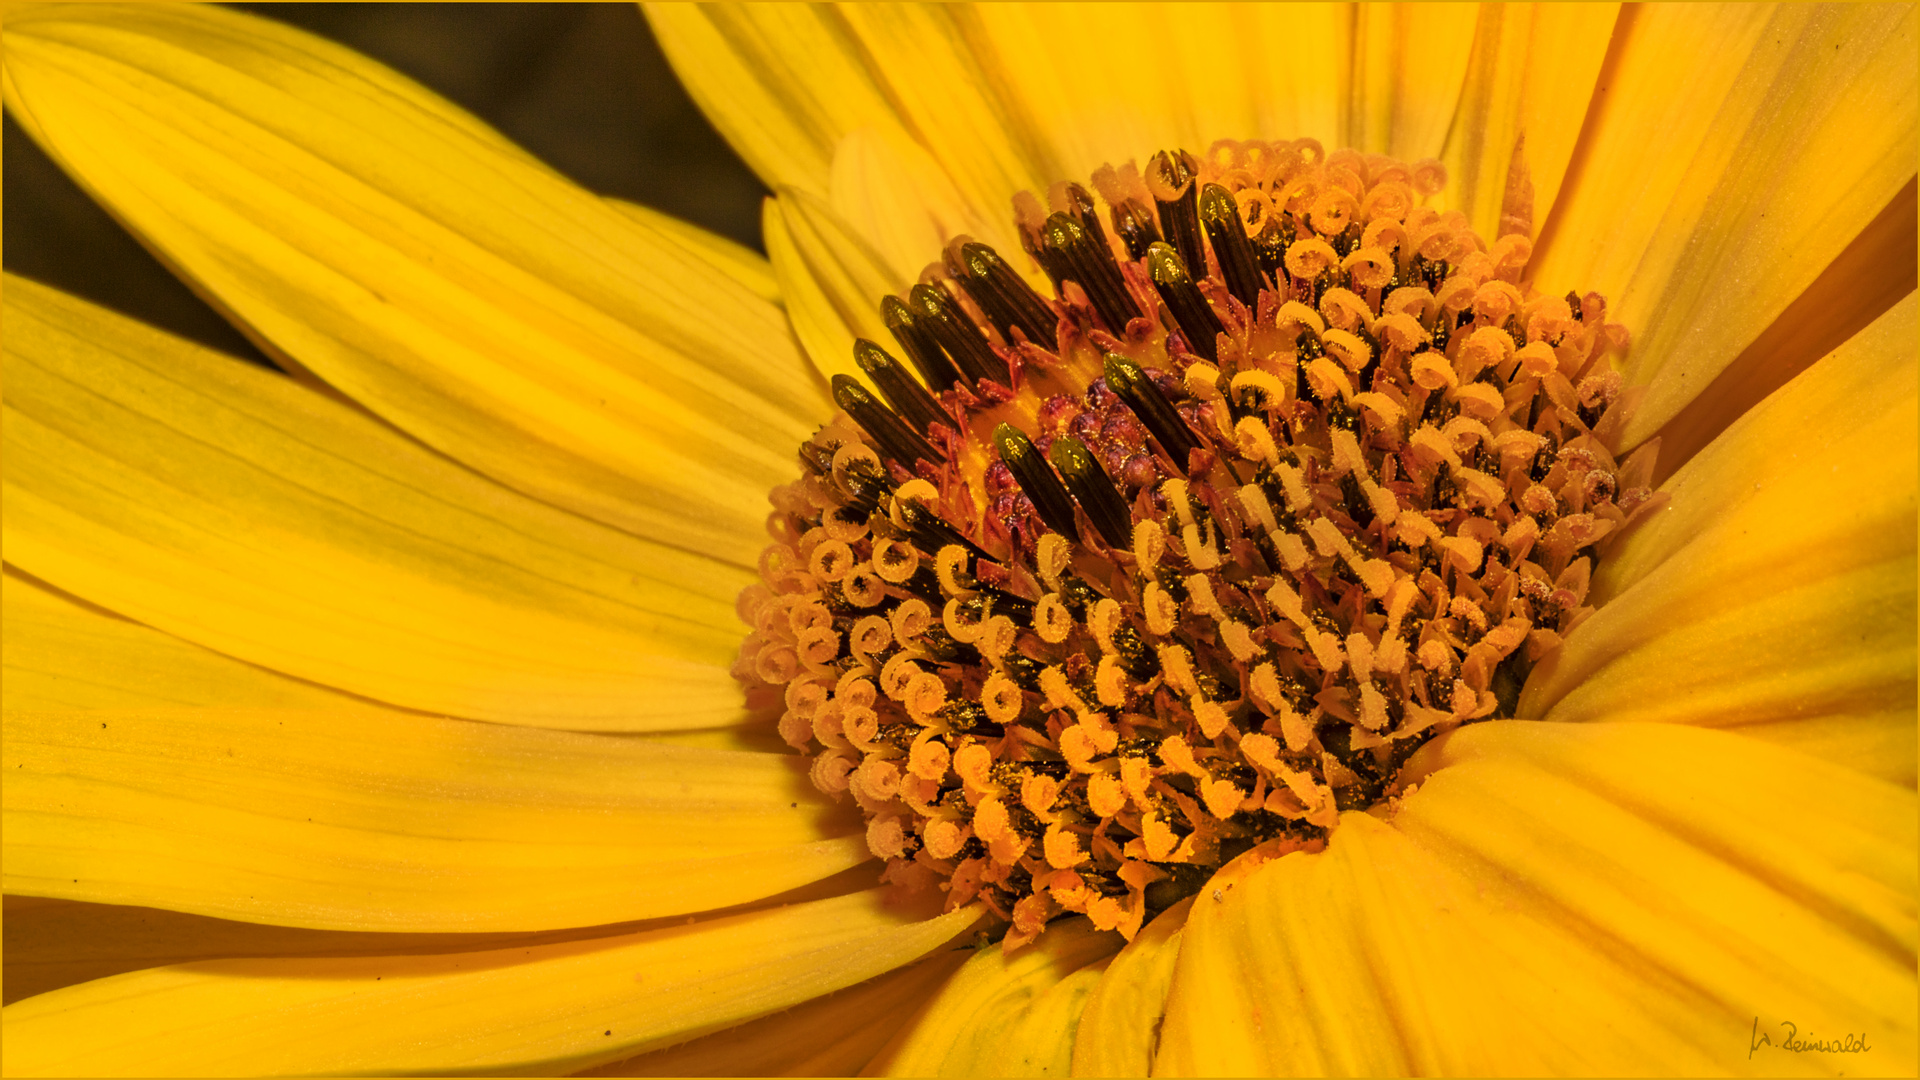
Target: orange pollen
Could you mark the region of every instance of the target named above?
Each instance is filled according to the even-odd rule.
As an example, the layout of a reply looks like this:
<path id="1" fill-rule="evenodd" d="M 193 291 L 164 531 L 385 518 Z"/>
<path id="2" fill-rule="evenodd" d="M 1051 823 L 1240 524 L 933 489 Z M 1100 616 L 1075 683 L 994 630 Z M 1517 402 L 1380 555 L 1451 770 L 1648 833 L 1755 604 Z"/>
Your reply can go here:
<path id="1" fill-rule="evenodd" d="M 1073 911 L 1131 938 L 1148 914 L 1197 889 L 1231 857 L 1267 840 L 1314 846 L 1350 811 L 1386 800 L 1401 764 L 1436 733 L 1514 711 L 1528 670 L 1583 618 L 1596 545 L 1650 507 L 1651 451 L 1616 464 L 1617 439 L 1636 398 L 1610 366 L 1627 344 L 1599 295 L 1540 296 L 1524 276 L 1532 245 L 1524 234 L 1483 242 L 1459 214 L 1422 205 L 1445 181 L 1442 168 L 1299 142 L 1218 142 L 1203 160 L 1182 152 L 1094 174 L 1095 195 L 1074 182 L 1013 201 L 1030 274 L 963 236 L 905 297 L 884 297 L 881 314 L 912 370 L 874 342 L 857 342 L 855 359 L 872 384 L 835 377 L 840 414 L 800 448 L 801 479 L 772 492 L 771 543 L 739 608 L 751 627 L 734 674 L 785 696 L 780 735 L 810 757 L 814 784 L 866 811 L 869 844 L 891 882 L 946 890 L 949 909 L 979 900 L 1007 923 L 1007 948 L 1032 939 L 1053 916 Z"/>

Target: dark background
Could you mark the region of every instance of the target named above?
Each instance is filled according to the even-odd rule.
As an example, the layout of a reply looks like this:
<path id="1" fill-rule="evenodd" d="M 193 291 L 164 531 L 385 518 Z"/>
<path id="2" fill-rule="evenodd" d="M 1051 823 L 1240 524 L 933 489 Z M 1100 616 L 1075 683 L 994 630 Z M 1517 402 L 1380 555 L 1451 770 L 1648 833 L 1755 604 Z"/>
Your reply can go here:
<path id="1" fill-rule="evenodd" d="M 765 189 L 719 137 L 678 84 L 635 4 L 292 4 L 234 5 L 332 39 L 400 71 L 476 114 L 547 163 L 592 190 L 650 206 L 760 249 L 759 212 Z M 0 220 L 4 267 L 225 351 L 264 363 L 264 358 L 216 313 L 197 299 L 71 182 L 9 117 L 5 120 Z"/>

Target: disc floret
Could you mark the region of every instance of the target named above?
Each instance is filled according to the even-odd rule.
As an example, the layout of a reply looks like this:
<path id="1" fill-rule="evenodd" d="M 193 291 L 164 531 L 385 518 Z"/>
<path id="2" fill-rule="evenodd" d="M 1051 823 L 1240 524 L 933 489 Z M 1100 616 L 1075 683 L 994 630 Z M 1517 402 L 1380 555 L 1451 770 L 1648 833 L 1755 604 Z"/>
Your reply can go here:
<path id="1" fill-rule="evenodd" d="M 1318 845 L 1347 811 L 1386 800 L 1399 765 L 1435 733 L 1513 711 L 1524 676 L 1582 618 L 1597 545 L 1650 506 L 1651 450 L 1618 464 L 1612 451 L 1634 399 L 1610 365 L 1627 344 L 1598 295 L 1541 296 L 1523 276 L 1532 246 L 1518 233 L 1483 242 L 1457 213 L 1429 209 L 1442 170 L 1300 142 L 1216 144 L 1203 159 L 1182 152 L 1094 174 L 1095 195 L 1071 182 L 1015 199 L 1016 227 L 1049 298 L 992 248 L 961 236 L 906 296 L 883 299 L 882 317 L 919 379 L 876 342 L 858 342 L 855 359 L 879 394 L 847 375 L 834 380 L 841 415 L 801 447 L 802 478 L 773 493 L 772 543 L 740 608 L 752 627 L 735 674 L 784 696 L 781 736 L 811 757 L 813 783 L 866 811 L 869 845 L 892 881 L 946 889 L 949 906 L 979 900 L 1007 922 L 1009 947 L 1033 938 L 1056 913 L 1079 912 L 1130 937 L 1148 915 L 1254 844 Z"/>

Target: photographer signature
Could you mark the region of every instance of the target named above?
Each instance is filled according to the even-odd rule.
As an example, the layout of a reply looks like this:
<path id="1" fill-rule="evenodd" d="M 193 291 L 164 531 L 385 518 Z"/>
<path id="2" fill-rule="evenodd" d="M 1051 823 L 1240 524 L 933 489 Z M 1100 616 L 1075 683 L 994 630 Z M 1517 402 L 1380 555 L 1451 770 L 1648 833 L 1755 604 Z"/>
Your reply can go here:
<path id="1" fill-rule="evenodd" d="M 1756 1015 L 1750 1039 L 1749 1060 L 1762 1046 L 1798 1053 L 1812 1052 L 1833 1053 L 1862 1053 L 1870 1050 L 1865 1031 L 1858 1034 L 1848 1033 L 1833 1039 L 1815 1039 L 1811 1033 L 1803 1037 L 1795 1024 L 1790 1021 L 1781 1021 L 1780 1026 L 1785 1032 L 1777 1041 L 1771 1033 L 1760 1031 Z"/>

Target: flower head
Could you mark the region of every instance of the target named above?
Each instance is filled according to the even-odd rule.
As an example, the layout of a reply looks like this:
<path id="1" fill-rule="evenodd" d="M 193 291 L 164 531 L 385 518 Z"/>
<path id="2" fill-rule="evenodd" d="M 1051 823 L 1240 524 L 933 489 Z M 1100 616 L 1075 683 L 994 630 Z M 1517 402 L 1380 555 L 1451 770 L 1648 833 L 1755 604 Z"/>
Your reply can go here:
<path id="1" fill-rule="evenodd" d="M 18 278 L 6 290 L 6 880 L 10 934 L 109 942 L 117 903 L 176 911 L 188 938 L 161 962 L 9 1004 L 3 1065 L 14 1072 L 560 1071 L 594 1066 L 684 1072 L 1621 1072 L 1914 1067 L 1914 320 L 1910 237 L 1916 107 L 1912 8 L 757 8 L 650 12 L 691 91 L 775 192 L 765 223 L 777 306 L 748 253 L 568 184 L 442 100 L 343 50 L 252 17 L 207 8 L 89 7 L 8 13 L 6 106 L 60 164 L 290 372 L 271 377 Z M 766 752 L 776 732 L 813 755 Z"/>

